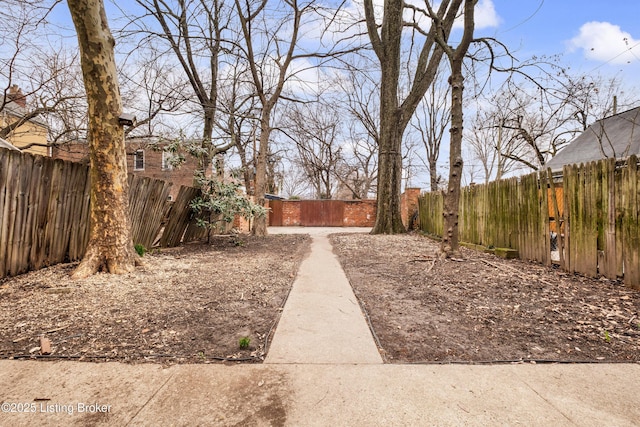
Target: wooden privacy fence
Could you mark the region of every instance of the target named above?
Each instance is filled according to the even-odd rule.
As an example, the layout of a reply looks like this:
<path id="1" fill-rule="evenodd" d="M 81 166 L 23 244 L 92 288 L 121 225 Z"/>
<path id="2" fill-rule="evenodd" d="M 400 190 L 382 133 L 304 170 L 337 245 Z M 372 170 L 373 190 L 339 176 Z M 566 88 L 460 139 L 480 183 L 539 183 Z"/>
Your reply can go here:
<path id="1" fill-rule="evenodd" d="M 549 172 L 540 172 L 517 178 L 512 178 L 463 188 L 461 192 L 459 226 L 460 240 L 478 245 L 518 249 L 521 258 L 550 264 L 550 232 L 559 230 L 558 242 L 561 267 L 570 272 L 576 272 L 594 277 L 601 275 L 611 279 L 623 278 L 627 285 L 640 289 L 640 175 L 637 156 L 631 156 L 625 164 L 617 167 L 614 159 L 564 167 L 561 184 L 554 184 Z M 426 193 L 419 200 L 420 226 L 423 231 L 440 236 L 443 234 L 443 193 Z"/>
<path id="2" fill-rule="evenodd" d="M 0 149 L 0 278 L 14 275 L 62 262 L 79 260 L 83 256 L 89 237 L 89 174 L 87 165 L 18 152 Z M 150 248 L 158 239 L 163 247 L 179 245 L 192 220 L 189 202 L 198 191 L 189 187 L 181 187 L 175 202 L 167 202 L 171 184 L 164 181 L 129 174 L 129 210 L 133 242 Z M 203 233 L 193 231 L 185 240 L 202 238 Z"/>

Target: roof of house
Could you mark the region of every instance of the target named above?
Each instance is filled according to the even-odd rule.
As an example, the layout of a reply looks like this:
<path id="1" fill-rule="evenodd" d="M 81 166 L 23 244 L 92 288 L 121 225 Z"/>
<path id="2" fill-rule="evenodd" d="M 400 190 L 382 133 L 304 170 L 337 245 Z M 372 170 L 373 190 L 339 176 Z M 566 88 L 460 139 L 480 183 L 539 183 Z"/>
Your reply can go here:
<path id="1" fill-rule="evenodd" d="M 20 105 L 12 101 L 8 101 L 4 106 L 1 112 L 12 116 L 18 118 L 24 117 L 30 111 L 25 107 Z M 29 119 L 29 122 L 37 124 L 41 126 L 47 127 L 47 123 L 38 116 Z M 0 106 L 3 103 L 4 99 L 0 96 Z"/>
<path id="2" fill-rule="evenodd" d="M 624 159 L 633 154 L 640 155 L 640 107 L 632 109 L 600 120 L 590 126 L 554 157 L 545 164 L 554 171 L 561 170 L 564 165 L 585 163 L 608 158 Z"/>
<path id="3" fill-rule="evenodd" d="M 270 200 L 286 200 L 286 198 L 281 196 L 267 193 L 265 193 L 265 199 Z"/>
<path id="4" fill-rule="evenodd" d="M 5 148 L 7 149 L 20 151 L 22 150 L 20 150 L 7 141 L 1 138 L 0 139 L 0 148 Z"/>

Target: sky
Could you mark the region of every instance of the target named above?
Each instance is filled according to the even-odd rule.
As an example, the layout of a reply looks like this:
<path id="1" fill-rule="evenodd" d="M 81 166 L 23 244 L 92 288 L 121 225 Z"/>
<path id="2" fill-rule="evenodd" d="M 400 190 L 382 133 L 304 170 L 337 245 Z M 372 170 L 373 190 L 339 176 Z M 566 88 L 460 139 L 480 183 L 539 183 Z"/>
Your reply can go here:
<path id="1" fill-rule="evenodd" d="M 576 72 L 585 73 L 597 72 L 607 76 L 616 75 L 632 86 L 640 86 L 640 0 L 617 0 L 605 2 L 601 0 L 479 0 L 476 12 L 476 35 L 494 37 L 507 44 L 518 59 L 525 60 L 534 55 L 540 56 L 561 54 L 563 62 Z M 65 4 L 61 4 L 54 11 L 52 18 L 69 28 L 70 18 Z M 111 0 L 105 0 L 108 16 L 118 13 Z M 126 0 L 117 2 L 120 7 L 126 4 Z M 384 0 L 373 0 L 381 5 Z M 412 0 L 419 4 L 423 0 Z M 353 6 L 359 2 L 355 0 Z"/>
<path id="2" fill-rule="evenodd" d="M 519 59 L 523 60 L 535 56 L 561 54 L 563 62 L 571 67 L 574 71 L 584 73 L 600 73 L 606 76 L 620 76 L 628 85 L 640 87 L 640 0 L 618 0 L 605 2 L 593 0 L 481 0 L 477 10 L 477 35 L 494 37 L 506 43 Z"/>
<path id="3" fill-rule="evenodd" d="M 518 60 L 524 61 L 534 57 L 561 55 L 561 63 L 577 74 L 599 74 L 606 78 L 617 77 L 628 93 L 635 93 L 632 89 L 640 89 L 640 4 L 639 0 L 617 0 L 607 2 L 592 0 L 480 0 L 476 10 L 475 37 L 494 37 L 507 46 Z M 438 172 L 446 176 L 448 172 L 448 141 L 443 141 L 438 164 Z M 481 167 L 477 160 L 465 155 L 465 172 L 463 178 L 464 186 L 474 179 L 468 174 L 475 168 L 477 173 Z M 428 189 L 428 178 L 419 172 L 413 179 L 412 185 Z M 639 94 L 633 106 L 640 106 Z M 518 174 L 523 172 L 513 171 Z"/>
<path id="4" fill-rule="evenodd" d="M 506 44 L 515 57 L 523 61 L 534 57 L 561 55 L 561 62 L 576 73 L 599 74 L 606 78 L 617 77 L 626 88 L 640 88 L 640 0 L 615 0 L 605 2 L 601 0 L 480 0 L 476 10 L 476 37 L 493 37 Z M 53 19 L 65 20 L 64 26 L 69 28 L 70 20 L 66 6 L 63 2 L 54 12 Z M 108 15 L 111 20 L 118 12 L 111 0 L 105 0 Z M 440 157 L 439 166 L 446 170 L 448 158 L 446 148 Z M 350 8 L 358 8 L 362 0 L 351 0 L 346 3 Z M 133 0 L 122 0 L 117 4 L 126 11 L 126 4 Z M 382 5 L 385 0 L 373 0 L 377 5 Z M 419 5 L 423 0 L 406 0 Z M 339 0 L 324 0 L 325 3 L 331 3 Z M 640 104 L 640 95 L 635 106 Z"/>

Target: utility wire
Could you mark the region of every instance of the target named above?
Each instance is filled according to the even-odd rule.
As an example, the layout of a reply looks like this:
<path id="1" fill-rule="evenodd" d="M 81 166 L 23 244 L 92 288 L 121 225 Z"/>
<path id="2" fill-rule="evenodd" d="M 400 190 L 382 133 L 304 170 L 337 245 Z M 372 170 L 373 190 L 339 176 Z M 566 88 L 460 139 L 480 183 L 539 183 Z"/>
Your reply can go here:
<path id="1" fill-rule="evenodd" d="M 607 61 L 602 63 L 591 70 L 590 73 L 591 73 L 606 65 L 610 63 L 619 57 L 628 52 L 630 52 L 635 58 L 640 60 L 640 58 L 637 57 L 633 51 L 633 49 L 639 46 L 640 45 L 640 41 L 639 41 L 631 47 L 629 47 Z"/>
<path id="2" fill-rule="evenodd" d="M 540 11 L 544 4 L 544 0 L 541 0 L 536 10 L 529 16 L 517 24 L 512 27 L 501 32 L 505 33 L 513 30 L 523 25 L 529 21 Z"/>

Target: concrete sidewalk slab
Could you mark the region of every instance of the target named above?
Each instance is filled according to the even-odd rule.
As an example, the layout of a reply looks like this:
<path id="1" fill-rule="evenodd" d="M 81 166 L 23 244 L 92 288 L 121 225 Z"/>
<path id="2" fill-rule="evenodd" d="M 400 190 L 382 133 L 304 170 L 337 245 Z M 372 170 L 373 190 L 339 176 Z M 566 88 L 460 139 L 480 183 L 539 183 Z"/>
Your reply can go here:
<path id="1" fill-rule="evenodd" d="M 26 426 L 37 425 L 60 426 L 153 426 L 157 425 L 244 426 L 496 426 L 640 426 L 640 407 L 636 403 L 640 388 L 640 365 L 624 364 L 562 365 L 505 365 L 483 366 L 454 365 L 178 365 L 164 369 L 157 365 L 142 364 L 11 361 L 0 361 L 0 400 L 4 403 L 35 403 L 38 410 L 30 413 L 0 412 L 0 426 Z M 39 407 L 77 407 L 79 402 L 104 404 L 110 408 L 105 412 L 42 412 Z"/>
<path id="2" fill-rule="evenodd" d="M 640 409 L 635 403 L 634 392 L 640 388 L 635 380 L 640 372 L 639 365 L 509 365 L 487 366 L 449 365 L 403 365 L 326 367 L 320 370 L 299 365 L 289 369 L 290 376 L 296 383 L 296 402 L 287 419 L 289 425 L 322 426 L 332 425 L 367 426 L 462 426 L 628 426 L 637 425 L 640 420 Z M 539 378 L 532 383 L 524 378 Z"/>
<path id="3" fill-rule="evenodd" d="M 382 359 L 357 300 L 326 235 L 312 231 L 311 252 L 301 265 L 279 321 L 265 360 L 265 364 L 300 363 L 340 364 L 359 363 L 382 363 Z"/>

